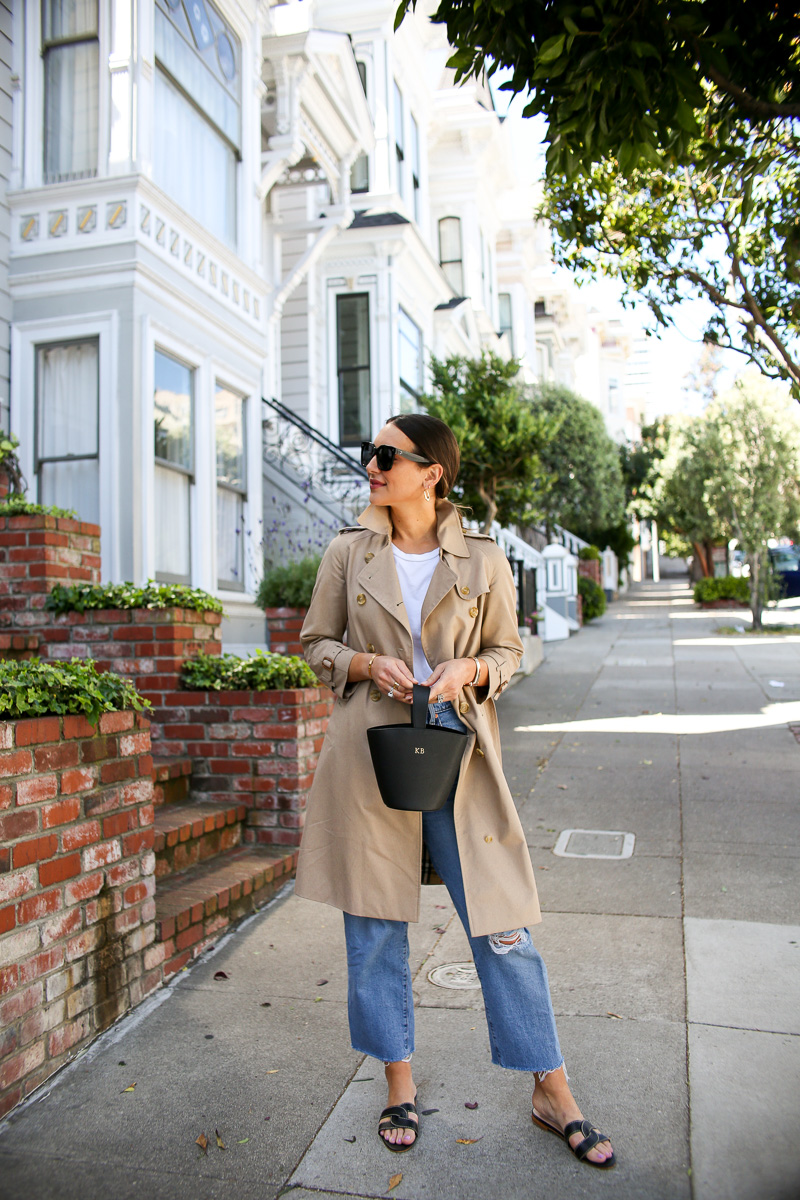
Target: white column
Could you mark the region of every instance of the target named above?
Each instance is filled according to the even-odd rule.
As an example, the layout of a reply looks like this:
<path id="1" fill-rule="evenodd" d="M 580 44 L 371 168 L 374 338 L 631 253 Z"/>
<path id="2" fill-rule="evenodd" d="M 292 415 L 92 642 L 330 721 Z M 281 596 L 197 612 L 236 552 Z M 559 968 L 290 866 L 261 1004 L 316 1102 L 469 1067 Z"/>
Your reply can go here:
<path id="1" fill-rule="evenodd" d="M 111 7 L 111 23 L 109 33 L 109 55 L 108 60 L 109 76 L 108 137 L 108 174 L 123 174 L 132 170 L 133 156 L 133 35 L 134 0 L 115 0 Z"/>
<path id="2" fill-rule="evenodd" d="M 652 557 L 653 571 L 653 578 L 654 582 L 660 582 L 659 548 L 657 523 L 652 520 L 651 525 Z"/>

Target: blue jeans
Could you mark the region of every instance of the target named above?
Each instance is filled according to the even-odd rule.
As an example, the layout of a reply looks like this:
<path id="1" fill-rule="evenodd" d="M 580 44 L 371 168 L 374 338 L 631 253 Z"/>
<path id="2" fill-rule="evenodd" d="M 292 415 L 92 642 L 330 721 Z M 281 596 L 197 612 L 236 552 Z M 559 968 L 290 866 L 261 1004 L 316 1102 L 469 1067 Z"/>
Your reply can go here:
<path id="1" fill-rule="evenodd" d="M 563 1062 L 556 1030 L 545 965 L 532 943 L 528 929 L 478 937 L 470 936 L 454 820 L 455 785 L 446 805 L 437 812 L 423 813 L 423 837 L 435 869 L 445 884 L 468 937 L 482 990 L 493 1062 L 501 1067 L 544 1074 L 557 1069 Z M 387 1063 L 407 1059 L 414 1050 L 414 1009 L 406 922 L 344 914 L 348 969 L 348 1014 L 353 1048 Z M 464 728 L 450 702 L 429 705 L 428 723 L 458 729 Z"/>

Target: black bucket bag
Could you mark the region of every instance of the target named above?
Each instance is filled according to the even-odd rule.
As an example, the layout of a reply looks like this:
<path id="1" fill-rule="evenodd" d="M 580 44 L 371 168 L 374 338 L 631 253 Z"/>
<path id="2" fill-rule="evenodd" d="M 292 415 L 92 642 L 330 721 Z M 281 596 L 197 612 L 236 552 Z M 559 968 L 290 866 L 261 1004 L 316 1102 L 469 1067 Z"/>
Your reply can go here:
<path id="1" fill-rule="evenodd" d="M 368 729 L 367 736 L 378 787 L 384 803 L 389 808 L 407 811 L 430 812 L 443 808 L 457 777 L 468 733 L 425 724 L 431 689 L 414 684 L 411 723 L 379 726 Z"/>

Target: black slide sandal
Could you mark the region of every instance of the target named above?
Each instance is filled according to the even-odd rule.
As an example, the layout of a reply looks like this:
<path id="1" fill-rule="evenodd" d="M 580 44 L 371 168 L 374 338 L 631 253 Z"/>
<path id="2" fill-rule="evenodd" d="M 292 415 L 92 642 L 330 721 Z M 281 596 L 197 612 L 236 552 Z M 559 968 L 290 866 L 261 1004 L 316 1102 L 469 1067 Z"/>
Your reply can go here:
<path id="1" fill-rule="evenodd" d="M 401 1153 L 410 1150 L 416 1145 L 420 1134 L 419 1120 L 415 1103 L 411 1102 L 388 1107 L 382 1111 L 379 1122 L 378 1131 L 380 1140 L 390 1152 Z M 415 1141 L 409 1144 L 401 1143 L 392 1143 L 382 1136 L 385 1132 L 394 1129 L 412 1130 L 415 1134 Z M 409 1120 L 409 1113 L 417 1114 L 417 1121 Z"/>
<path id="2" fill-rule="evenodd" d="M 565 1141 L 572 1154 L 579 1160 L 599 1169 L 608 1169 L 616 1166 L 616 1161 L 613 1151 L 609 1158 L 602 1162 L 596 1162 L 587 1158 L 588 1153 L 600 1143 L 604 1141 L 610 1141 L 607 1135 L 603 1134 L 587 1120 L 578 1120 L 568 1123 L 562 1131 L 542 1118 L 533 1109 L 532 1114 L 533 1123 L 546 1131 L 553 1133 Z M 581 1132 L 584 1139 L 574 1147 L 570 1144 L 569 1139 L 575 1132 Z"/>

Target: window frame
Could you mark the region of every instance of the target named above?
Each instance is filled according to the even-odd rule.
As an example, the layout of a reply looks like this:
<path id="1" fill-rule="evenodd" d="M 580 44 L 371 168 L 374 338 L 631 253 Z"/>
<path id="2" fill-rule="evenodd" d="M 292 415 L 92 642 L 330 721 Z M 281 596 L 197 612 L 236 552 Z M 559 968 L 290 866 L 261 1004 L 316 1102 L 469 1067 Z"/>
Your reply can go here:
<path id="1" fill-rule="evenodd" d="M 464 296 L 463 236 L 461 218 L 454 215 L 448 215 L 439 218 L 437 224 L 439 263 L 456 295 Z M 454 259 L 444 259 L 442 252 L 442 227 L 445 222 L 457 222 L 460 257 Z M 458 292 L 452 282 L 446 268 L 458 265 L 461 275 L 461 288 Z"/>
<path id="2" fill-rule="evenodd" d="M 101 384 L 101 354 L 100 337 L 99 333 L 92 336 L 59 338 L 33 341 L 33 393 L 34 397 L 33 414 L 33 476 L 36 482 L 36 490 L 37 502 L 42 503 L 42 482 L 41 469 L 43 465 L 59 462 L 95 461 L 98 465 L 98 487 L 102 489 L 102 480 L 99 474 L 100 470 L 101 428 L 100 420 L 101 408 L 100 398 Z M 96 434 L 96 450 L 93 454 L 40 456 L 39 451 L 39 438 L 41 426 L 41 402 L 39 352 L 46 349 L 51 349 L 88 344 L 94 345 L 97 351 L 96 380 L 97 385 L 96 396 L 95 428 Z M 85 519 L 79 514 L 79 519 Z"/>
<path id="3" fill-rule="evenodd" d="M 243 528 L 248 515 L 248 490 L 249 478 L 248 455 L 249 451 L 248 424 L 249 396 L 240 389 L 226 382 L 215 371 L 213 380 L 214 400 L 219 390 L 225 390 L 237 396 L 241 402 L 243 484 L 239 486 L 220 482 L 217 465 L 216 420 L 216 408 L 214 415 L 215 506 L 215 520 L 219 517 L 216 507 L 217 493 L 222 490 L 239 496 L 241 504 L 240 511 L 240 521 Z M 242 593 L 247 591 L 246 581 L 247 563 L 245 559 L 245 546 L 244 527 L 242 533 L 239 549 L 240 557 L 240 579 L 236 582 L 221 579 L 219 557 L 217 552 L 215 566 L 216 588 L 220 591 Z M 219 532 L 217 527 L 216 534 L 218 539 Z"/>
<path id="4" fill-rule="evenodd" d="M 191 586 L 195 572 L 195 549 L 194 545 L 195 523 L 195 489 L 197 470 L 197 430 L 196 425 L 199 366 L 168 347 L 157 335 L 153 340 L 151 352 L 152 372 L 152 384 L 151 431 L 153 438 L 150 455 L 153 468 L 153 496 L 155 496 L 155 468 L 169 469 L 184 476 L 188 482 L 188 549 L 189 571 L 187 576 L 158 570 L 155 558 L 155 539 L 153 543 L 152 570 L 157 582 L 186 584 Z M 161 354 L 189 370 L 191 379 L 190 416 L 190 444 L 191 466 L 187 467 L 160 457 L 155 452 L 155 428 L 156 354 Z"/>
<path id="5" fill-rule="evenodd" d="M 419 223 L 420 219 L 421 199 L 420 195 L 421 189 L 421 158 L 419 125 L 414 114 L 409 112 L 411 127 L 411 165 L 412 203 L 414 220 Z"/>
<path id="6" fill-rule="evenodd" d="M 31 10 L 37 9 L 38 25 L 35 43 L 38 47 L 38 58 L 41 74 L 40 109 L 37 122 L 40 142 L 39 163 L 42 184 L 46 186 L 57 185 L 78 180 L 97 178 L 99 174 L 101 148 L 104 137 L 104 99 L 101 78 L 103 58 L 101 50 L 104 21 L 104 6 L 100 0 L 94 0 L 96 19 L 94 32 L 89 35 L 82 33 L 59 38 L 46 38 L 46 30 L 48 7 L 48 0 L 40 0 L 39 4 L 30 6 Z M 95 81 L 97 108 L 97 141 L 94 164 L 85 171 L 76 173 L 50 174 L 47 169 L 47 153 L 48 147 L 46 123 L 47 113 L 47 62 L 49 54 L 69 46 L 84 45 L 92 43 L 97 44 L 97 64 Z"/>
<path id="7" fill-rule="evenodd" d="M 402 411 L 406 411 L 402 404 L 402 398 L 405 393 L 413 399 L 413 411 L 419 411 L 419 400 L 424 388 L 424 339 L 422 329 L 401 304 L 399 308 L 398 331 L 398 379 L 400 395 L 400 406 Z M 416 387 L 412 386 L 410 382 L 404 379 L 402 372 L 401 340 L 404 336 L 402 318 L 411 324 L 418 334 L 418 349 L 419 375 Z"/>
<path id="8" fill-rule="evenodd" d="M 397 192 L 402 200 L 406 202 L 405 140 L 404 102 L 402 92 L 396 79 L 394 79 L 393 103 L 394 107 L 394 134 Z M 401 139 L 398 143 L 398 132 Z"/>
<path id="9" fill-rule="evenodd" d="M 355 159 L 350 172 L 350 193 L 358 196 L 370 192 L 370 178 L 371 174 L 369 154 L 363 151 Z M 365 97 L 369 104 L 369 98 L 367 78 L 368 70 L 366 61 L 362 59 L 356 59 L 356 66 Z M 358 164 L 363 161 L 365 167 L 366 187 L 353 187 L 353 181 L 354 173 Z"/>
<path id="10" fill-rule="evenodd" d="M 511 292 L 498 292 L 497 296 L 498 310 L 498 327 L 500 336 L 508 334 L 508 342 L 512 357 L 514 356 L 514 338 L 513 315 L 513 298 Z M 504 323 L 503 318 L 503 302 L 506 298 L 508 302 L 508 323 Z"/>
<path id="11" fill-rule="evenodd" d="M 360 446 L 360 441 L 369 436 L 370 430 L 362 431 L 355 441 L 345 443 L 343 429 L 343 404 L 342 381 L 344 375 L 367 371 L 367 392 L 369 400 L 369 420 L 371 424 L 372 414 L 373 364 L 372 313 L 371 292 L 367 289 L 356 291 L 336 292 L 334 298 L 334 358 L 336 370 L 337 404 L 337 428 L 338 444 L 344 449 L 352 449 Z M 358 299 L 362 298 L 366 301 L 367 361 L 354 366 L 342 367 L 340 359 L 340 306 L 342 301 Z"/>

